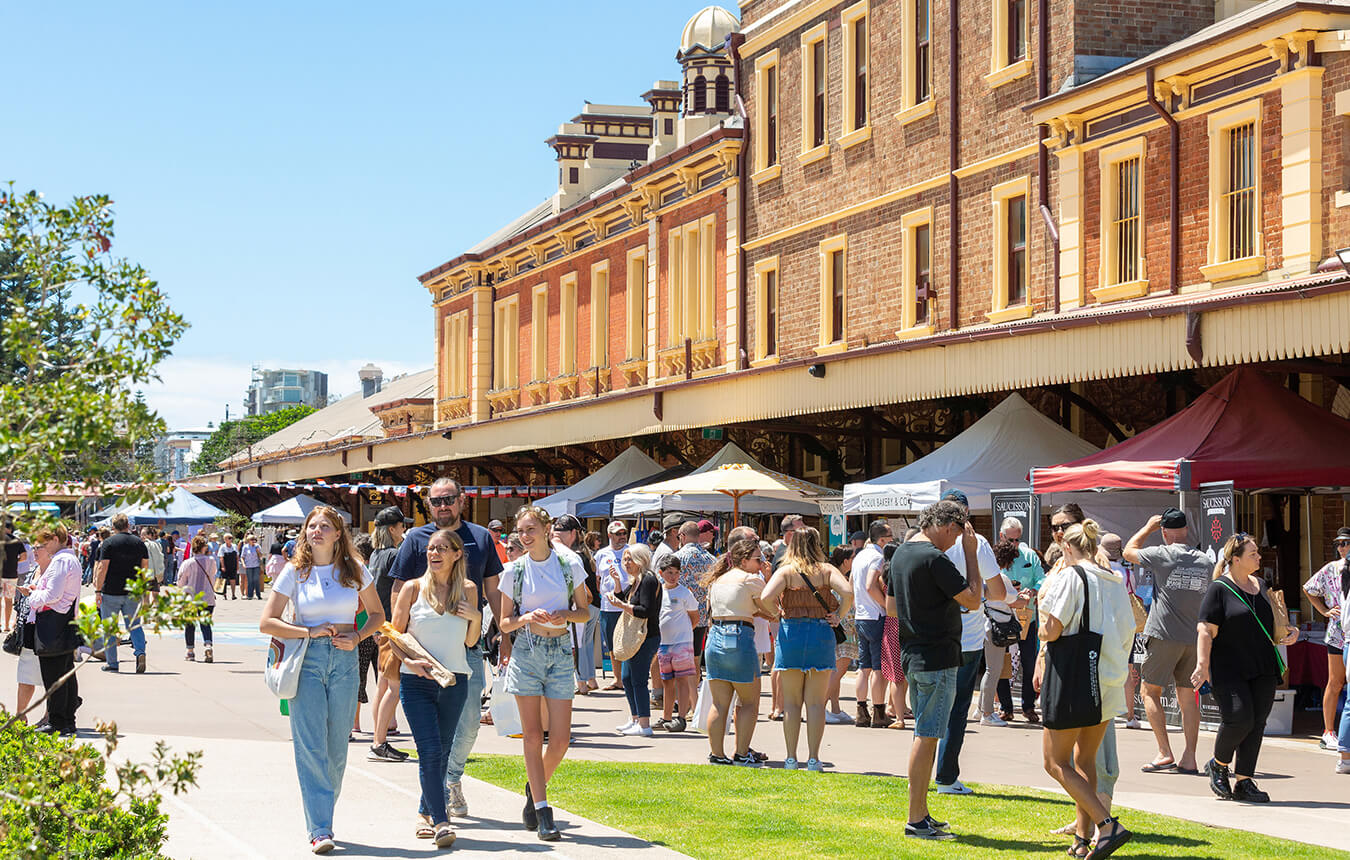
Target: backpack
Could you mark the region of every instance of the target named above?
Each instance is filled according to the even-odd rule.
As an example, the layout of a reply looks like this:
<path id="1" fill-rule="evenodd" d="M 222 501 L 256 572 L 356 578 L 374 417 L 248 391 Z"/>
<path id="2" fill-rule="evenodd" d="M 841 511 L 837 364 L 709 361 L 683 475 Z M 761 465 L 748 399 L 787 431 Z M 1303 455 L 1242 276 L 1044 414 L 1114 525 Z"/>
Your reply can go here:
<path id="1" fill-rule="evenodd" d="M 513 581 L 513 601 L 519 614 L 521 603 L 525 563 L 523 558 L 510 563 L 514 570 Z M 568 593 L 568 607 L 572 609 L 574 586 L 571 565 L 565 555 L 555 553 L 562 569 Z"/>

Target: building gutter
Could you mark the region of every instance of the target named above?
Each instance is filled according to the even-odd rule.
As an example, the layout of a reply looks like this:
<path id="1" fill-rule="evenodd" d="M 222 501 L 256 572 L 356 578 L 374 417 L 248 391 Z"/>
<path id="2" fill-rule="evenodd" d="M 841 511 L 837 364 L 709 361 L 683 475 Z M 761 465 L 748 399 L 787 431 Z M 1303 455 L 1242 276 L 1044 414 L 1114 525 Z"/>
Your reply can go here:
<path id="1" fill-rule="evenodd" d="M 1168 190 L 1169 246 L 1168 254 L 1169 292 L 1174 295 L 1178 293 L 1180 282 L 1180 266 L 1181 252 L 1179 227 L 1180 223 L 1179 185 L 1180 181 L 1180 137 L 1179 124 L 1157 97 L 1155 89 L 1155 70 L 1153 66 L 1145 68 L 1145 96 L 1148 104 L 1167 124 L 1169 132 L 1169 186 Z M 1188 350 L 1192 348 L 1188 335 Z M 1196 326 L 1197 339 L 1199 330 Z"/>
<path id="2" fill-rule="evenodd" d="M 736 111 L 742 122 L 742 145 L 737 161 L 738 184 L 737 269 L 737 295 L 738 311 L 736 324 L 738 351 L 736 366 L 741 371 L 748 369 L 750 351 L 746 342 L 747 333 L 746 318 L 748 295 L 744 239 L 746 227 L 746 197 L 749 186 L 748 169 L 751 146 L 751 126 L 742 96 L 741 61 L 739 50 L 746 38 L 742 32 L 734 32 L 728 35 L 727 42 L 735 76 L 734 87 Z"/>
<path id="3" fill-rule="evenodd" d="M 949 246 L 948 250 L 949 280 L 949 327 L 953 332 L 959 328 L 960 253 L 960 208 L 958 194 L 959 181 L 956 172 L 960 163 L 959 34 L 959 0 L 950 0 L 949 20 L 949 67 L 948 71 L 949 107 L 949 178 L 948 182 L 949 202 Z"/>

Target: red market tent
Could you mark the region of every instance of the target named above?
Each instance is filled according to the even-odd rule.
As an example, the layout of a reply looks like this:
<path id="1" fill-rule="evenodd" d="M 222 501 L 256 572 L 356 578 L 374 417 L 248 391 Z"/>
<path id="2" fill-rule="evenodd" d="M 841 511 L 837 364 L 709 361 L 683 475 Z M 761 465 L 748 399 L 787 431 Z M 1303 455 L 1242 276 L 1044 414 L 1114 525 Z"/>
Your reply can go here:
<path id="1" fill-rule="evenodd" d="M 1241 368 L 1230 373 L 1181 412 L 1118 445 L 1062 465 L 1031 470 L 1032 491 L 1042 493 L 1105 489 L 1154 489 L 1190 492 L 1202 483 L 1232 480 L 1236 490 L 1254 490 L 1350 486 L 1350 422 L 1308 401 L 1254 369 Z"/>

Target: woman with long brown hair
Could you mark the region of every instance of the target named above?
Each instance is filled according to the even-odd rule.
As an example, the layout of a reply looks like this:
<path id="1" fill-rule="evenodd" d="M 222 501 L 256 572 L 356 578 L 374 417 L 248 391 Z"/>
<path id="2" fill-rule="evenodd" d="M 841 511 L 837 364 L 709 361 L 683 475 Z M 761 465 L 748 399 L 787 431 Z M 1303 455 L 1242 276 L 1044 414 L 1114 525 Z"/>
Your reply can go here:
<path id="1" fill-rule="evenodd" d="M 281 638 L 308 638 L 296 696 L 288 701 L 294 752 L 311 850 L 318 855 L 333 851 L 333 814 L 345 770 L 350 732 L 357 705 L 358 670 L 356 649 L 359 641 L 372 635 L 386 620 L 373 583 L 337 510 L 322 504 L 312 509 L 303 523 L 290 561 L 279 575 L 264 608 L 259 628 L 262 633 Z M 359 607 L 367 611 L 367 622 L 358 630 L 354 624 Z M 288 603 L 295 614 L 290 622 L 281 617 Z"/>
<path id="2" fill-rule="evenodd" d="M 783 769 L 797 769 L 796 756 L 803 704 L 806 710 L 808 752 L 807 771 L 823 771 L 819 754 L 825 723 L 825 701 L 829 678 L 835 667 L 835 637 L 832 629 L 853 603 L 853 590 L 841 573 L 826 561 L 817 529 L 801 526 L 796 529 L 782 564 L 775 572 L 763 592 L 762 601 L 767 604 L 778 602 L 782 613 L 774 667 L 780 671 L 785 713 L 783 727 L 787 753 Z"/>
<path id="3" fill-rule="evenodd" d="M 761 692 L 760 669 L 754 642 L 754 618 L 758 615 L 774 617 L 775 613 L 760 600 L 766 584 L 761 572 L 761 548 L 756 540 L 744 538 L 732 542 L 727 551 L 701 580 L 708 594 L 710 623 L 704 658 L 712 701 L 708 719 L 709 763 L 758 767 L 761 762 L 750 746 L 757 718 Z M 735 750 L 732 758 L 725 755 L 726 722 L 730 713 L 733 694 L 741 700 L 735 716 Z"/>

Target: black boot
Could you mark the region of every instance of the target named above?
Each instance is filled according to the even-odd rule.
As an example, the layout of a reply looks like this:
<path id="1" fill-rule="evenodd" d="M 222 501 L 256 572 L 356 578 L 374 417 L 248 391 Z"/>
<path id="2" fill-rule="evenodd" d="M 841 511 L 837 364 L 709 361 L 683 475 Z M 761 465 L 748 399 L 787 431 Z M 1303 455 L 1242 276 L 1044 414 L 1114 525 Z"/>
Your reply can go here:
<path id="1" fill-rule="evenodd" d="M 1232 793 L 1233 799 L 1240 802 L 1253 803 L 1270 803 L 1270 797 L 1267 793 L 1259 789 L 1251 778 L 1237 780 Z"/>
<path id="2" fill-rule="evenodd" d="M 527 830 L 532 831 L 538 829 L 539 825 L 537 810 L 535 809 L 530 787 L 527 780 L 525 791 L 525 803 L 522 816 L 524 826 Z"/>
<path id="3" fill-rule="evenodd" d="M 1213 757 L 1205 764 L 1204 771 L 1208 776 L 1211 789 L 1218 798 L 1228 800 L 1234 799 L 1234 794 L 1230 783 L 1228 766 L 1219 764 Z"/>
<path id="4" fill-rule="evenodd" d="M 886 706 L 883 704 L 874 704 L 872 707 L 873 713 L 871 719 L 871 726 L 875 728 L 888 728 L 894 721 L 886 713 Z"/>
<path id="5" fill-rule="evenodd" d="M 556 826 L 554 821 L 552 808 L 549 805 L 537 810 L 538 816 L 538 838 L 543 841 L 558 841 L 560 838 L 560 832 Z"/>
<path id="6" fill-rule="evenodd" d="M 871 720 L 868 703 L 865 699 L 857 703 L 857 715 L 855 719 L 855 726 L 864 728 L 871 727 Z"/>

